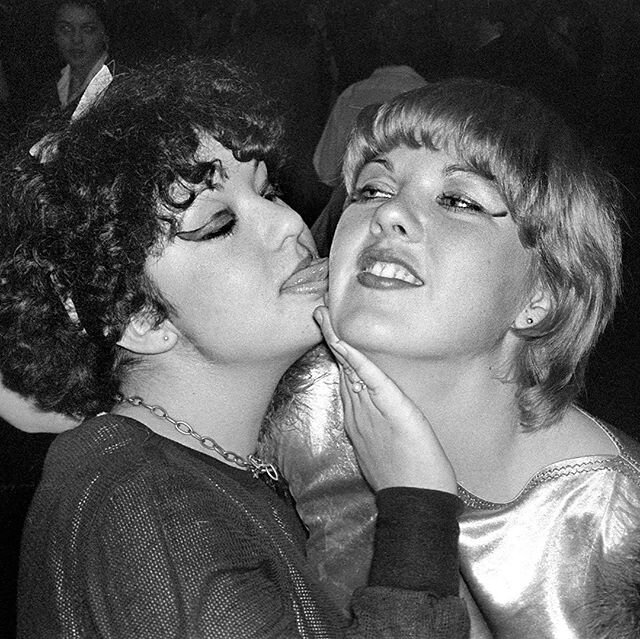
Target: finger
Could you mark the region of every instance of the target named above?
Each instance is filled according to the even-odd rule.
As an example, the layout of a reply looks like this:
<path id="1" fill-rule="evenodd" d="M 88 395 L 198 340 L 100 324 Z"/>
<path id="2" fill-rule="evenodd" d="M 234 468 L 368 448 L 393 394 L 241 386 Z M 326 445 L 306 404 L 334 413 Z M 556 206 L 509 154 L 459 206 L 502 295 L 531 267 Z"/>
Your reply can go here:
<path id="1" fill-rule="evenodd" d="M 354 402 L 359 402 L 367 397 L 367 388 L 365 384 L 359 380 L 352 370 L 339 365 L 341 389 L 341 395 L 343 398 L 343 402 L 348 399 L 350 409 L 354 404 Z"/>
<path id="2" fill-rule="evenodd" d="M 382 371 L 359 351 L 342 340 L 336 334 L 331 322 L 329 312 L 327 306 L 319 306 L 314 311 L 314 317 L 321 329 L 326 342 L 331 349 L 338 362 L 344 366 L 348 378 L 355 384 L 360 379 L 365 385 L 369 386 L 368 382 L 360 375 L 361 369 L 364 374 L 369 376 L 369 380 L 373 383 L 384 383 L 390 380 Z"/>
<path id="3" fill-rule="evenodd" d="M 314 318 L 320 327 L 324 338 L 338 364 L 343 368 L 349 380 L 353 383 L 359 382 L 357 374 L 349 364 L 342 354 L 334 348 L 340 341 L 335 332 L 331 323 L 328 310 L 324 305 L 314 310 Z"/>
<path id="4" fill-rule="evenodd" d="M 313 315 L 321 330 L 326 343 L 333 350 L 334 345 L 338 344 L 340 341 L 333 328 L 330 318 L 329 312 L 327 306 L 319 306 L 314 310 Z"/>
<path id="5" fill-rule="evenodd" d="M 339 376 L 340 380 L 339 389 L 343 407 L 345 418 L 351 418 L 353 415 L 353 402 L 351 393 L 349 392 L 350 386 L 350 381 L 346 378 L 344 370 L 340 367 L 339 370 Z"/>
<path id="6" fill-rule="evenodd" d="M 345 362 L 345 368 L 351 369 L 355 373 L 356 379 L 362 381 L 369 391 L 369 395 L 373 398 L 375 404 L 375 396 L 387 399 L 404 395 L 392 379 L 387 376 L 382 370 L 365 355 L 353 347 L 343 340 L 339 340 L 332 345 L 332 350 L 337 353 L 341 360 Z M 353 374 L 349 377 L 353 380 Z"/>

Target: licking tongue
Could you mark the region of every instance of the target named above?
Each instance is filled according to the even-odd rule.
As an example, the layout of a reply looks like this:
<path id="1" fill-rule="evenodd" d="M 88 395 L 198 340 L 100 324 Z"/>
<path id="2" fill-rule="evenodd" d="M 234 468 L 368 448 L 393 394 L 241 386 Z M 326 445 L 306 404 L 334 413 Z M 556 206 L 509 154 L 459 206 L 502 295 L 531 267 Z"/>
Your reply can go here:
<path id="1" fill-rule="evenodd" d="M 320 282 L 328 278 L 328 258 L 317 258 L 308 265 L 292 274 L 283 284 L 281 288 L 285 289 L 316 282 Z"/>

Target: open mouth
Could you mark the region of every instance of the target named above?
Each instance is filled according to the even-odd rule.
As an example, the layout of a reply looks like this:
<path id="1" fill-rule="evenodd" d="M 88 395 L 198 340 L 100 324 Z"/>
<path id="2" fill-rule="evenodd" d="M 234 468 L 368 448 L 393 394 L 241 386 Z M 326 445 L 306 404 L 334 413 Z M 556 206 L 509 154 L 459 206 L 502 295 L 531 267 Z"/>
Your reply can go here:
<path id="1" fill-rule="evenodd" d="M 416 286 L 420 286 L 424 283 L 403 265 L 396 263 L 381 261 L 375 261 L 370 265 L 365 267 L 362 272 L 371 274 L 380 278 L 400 280 Z"/>
<path id="2" fill-rule="evenodd" d="M 359 270 L 357 278 L 360 283 L 366 286 L 372 286 L 376 288 L 415 287 L 423 286 L 424 282 L 418 275 L 413 267 L 397 255 L 390 251 L 377 249 L 364 250 L 358 262 Z"/>

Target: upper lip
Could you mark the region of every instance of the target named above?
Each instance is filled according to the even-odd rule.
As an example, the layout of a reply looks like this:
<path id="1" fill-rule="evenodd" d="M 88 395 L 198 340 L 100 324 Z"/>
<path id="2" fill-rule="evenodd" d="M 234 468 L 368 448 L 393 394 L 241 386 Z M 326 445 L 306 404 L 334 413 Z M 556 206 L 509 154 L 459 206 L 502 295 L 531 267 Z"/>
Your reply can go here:
<path id="1" fill-rule="evenodd" d="M 411 275 L 422 282 L 423 278 L 418 273 L 416 267 L 409 262 L 408 258 L 403 256 L 396 250 L 390 248 L 374 245 L 366 248 L 361 252 L 358 258 L 357 264 L 359 272 L 363 272 L 377 262 L 383 262 L 392 264 L 396 264 L 407 270 Z"/>
<path id="2" fill-rule="evenodd" d="M 290 274 L 293 275 L 298 272 L 302 270 L 311 264 L 316 257 L 307 251 L 307 255 L 303 258 L 300 261 Z"/>

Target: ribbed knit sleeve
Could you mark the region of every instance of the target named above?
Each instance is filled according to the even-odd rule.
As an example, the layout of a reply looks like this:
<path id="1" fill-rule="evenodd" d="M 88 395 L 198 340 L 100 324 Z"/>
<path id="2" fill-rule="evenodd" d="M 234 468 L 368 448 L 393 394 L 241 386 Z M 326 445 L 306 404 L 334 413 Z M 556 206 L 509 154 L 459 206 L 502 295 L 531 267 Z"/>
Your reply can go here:
<path id="1" fill-rule="evenodd" d="M 369 581 L 369 585 L 397 587 L 413 590 L 428 591 L 437 596 L 457 595 L 459 587 L 458 554 L 458 541 L 459 531 L 457 516 L 461 509 L 461 503 L 456 495 L 439 491 L 410 488 L 390 488 L 378 492 L 376 499 L 378 510 L 374 551 Z"/>

